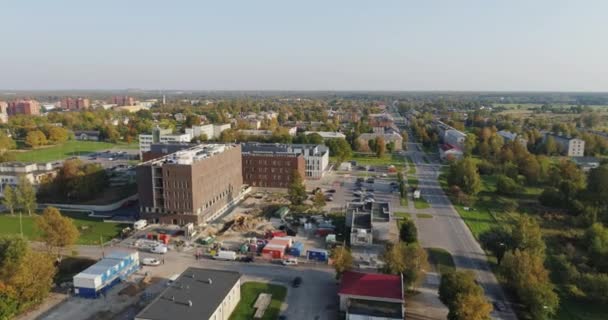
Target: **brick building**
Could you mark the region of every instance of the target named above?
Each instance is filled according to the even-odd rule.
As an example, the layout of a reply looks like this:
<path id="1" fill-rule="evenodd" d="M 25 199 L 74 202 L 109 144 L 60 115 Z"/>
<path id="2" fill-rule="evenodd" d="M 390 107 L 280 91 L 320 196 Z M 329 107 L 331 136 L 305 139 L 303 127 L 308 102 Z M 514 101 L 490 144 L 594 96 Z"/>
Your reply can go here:
<path id="1" fill-rule="evenodd" d="M 34 100 L 17 100 L 8 103 L 7 111 L 8 115 L 16 115 L 20 114 L 31 115 L 39 115 L 41 108 L 40 103 Z"/>
<path id="2" fill-rule="evenodd" d="M 241 194 L 242 182 L 241 145 L 221 144 L 205 144 L 186 149 L 160 158 L 142 163 L 136 168 L 140 208 L 140 213 L 143 218 L 155 223 L 173 224 L 182 225 L 192 222 L 196 225 L 206 222 L 235 204 Z"/>
<path id="3" fill-rule="evenodd" d="M 305 161 L 303 155 L 294 153 L 278 152 L 263 152 L 249 151 L 242 153 L 242 165 L 243 179 L 244 183 L 254 187 L 281 188 L 287 188 L 292 181 L 294 170 L 298 172 L 303 179 L 305 175 Z"/>
<path id="4" fill-rule="evenodd" d="M 61 102 L 61 106 L 63 109 L 70 110 L 84 110 L 89 108 L 90 107 L 90 103 L 89 99 L 80 97 L 76 98 L 69 97 L 65 97 Z"/>
<path id="5" fill-rule="evenodd" d="M 127 96 L 116 96 L 112 97 L 112 103 L 117 105 L 118 106 L 134 106 L 135 104 L 135 100 L 133 97 Z"/>

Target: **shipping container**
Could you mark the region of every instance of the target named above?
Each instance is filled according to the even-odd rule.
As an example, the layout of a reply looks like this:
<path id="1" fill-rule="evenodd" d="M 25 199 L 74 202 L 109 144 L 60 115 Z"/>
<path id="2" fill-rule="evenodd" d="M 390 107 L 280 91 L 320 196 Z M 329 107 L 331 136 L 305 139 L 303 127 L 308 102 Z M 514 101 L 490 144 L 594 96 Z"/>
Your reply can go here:
<path id="1" fill-rule="evenodd" d="M 115 284 L 126 279 L 130 275 L 140 268 L 139 255 L 137 251 L 125 250 L 115 250 L 108 253 L 104 258 L 75 276 L 73 279 L 74 290 L 75 294 L 85 298 L 95 298 L 104 293 Z"/>
<path id="2" fill-rule="evenodd" d="M 289 254 L 295 257 L 298 257 L 302 255 L 303 252 L 304 254 L 304 244 L 301 242 L 294 242 L 292 246 L 289 250 Z"/>
<path id="3" fill-rule="evenodd" d="M 282 245 L 271 244 L 267 244 L 262 250 L 262 254 L 274 259 L 279 259 L 283 258 L 285 251 L 286 247 Z"/>
<path id="4" fill-rule="evenodd" d="M 329 255 L 327 250 L 321 249 L 309 249 L 307 252 L 307 257 L 309 260 L 322 261 L 327 261 Z"/>
<path id="5" fill-rule="evenodd" d="M 292 241 L 290 239 L 286 239 L 274 238 L 273 239 L 269 241 L 267 245 L 279 245 L 284 246 L 288 249 L 291 245 Z"/>
<path id="6" fill-rule="evenodd" d="M 286 232 L 282 231 L 268 231 L 266 234 L 266 238 L 269 239 L 271 239 L 275 237 L 283 237 L 287 236 Z"/>

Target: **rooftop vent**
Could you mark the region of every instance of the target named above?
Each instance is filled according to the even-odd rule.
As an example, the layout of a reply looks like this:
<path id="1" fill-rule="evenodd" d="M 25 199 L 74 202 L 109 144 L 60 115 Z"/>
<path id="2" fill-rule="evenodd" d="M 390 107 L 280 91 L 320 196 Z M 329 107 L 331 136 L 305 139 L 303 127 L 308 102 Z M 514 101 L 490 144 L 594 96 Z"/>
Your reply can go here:
<path id="1" fill-rule="evenodd" d="M 212 284 L 212 279 L 210 278 L 208 278 L 208 283 L 211 284 Z"/>
<path id="2" fill-rule="evenodd" d="M 191 307 L 192 307 L 193 304 L 191 300 L 188 300 L 188 306 Z"/>

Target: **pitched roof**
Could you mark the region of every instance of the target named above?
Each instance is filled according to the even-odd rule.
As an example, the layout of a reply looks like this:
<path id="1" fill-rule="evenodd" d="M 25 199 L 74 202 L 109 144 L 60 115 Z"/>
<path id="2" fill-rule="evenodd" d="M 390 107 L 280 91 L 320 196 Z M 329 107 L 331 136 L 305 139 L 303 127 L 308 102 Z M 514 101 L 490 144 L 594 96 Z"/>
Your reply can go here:
<path id="1" fill-rule="evenodd" d="M 399 300 L 403 299 L 403 290 L 401 277 L 397 275 L 393 275 L 369 273 L 363 273 L 348 271 L 346 271 L 342 276 L 340 288 L 338 293 L 341 294 L 368 297 L 395 299 Z"/>

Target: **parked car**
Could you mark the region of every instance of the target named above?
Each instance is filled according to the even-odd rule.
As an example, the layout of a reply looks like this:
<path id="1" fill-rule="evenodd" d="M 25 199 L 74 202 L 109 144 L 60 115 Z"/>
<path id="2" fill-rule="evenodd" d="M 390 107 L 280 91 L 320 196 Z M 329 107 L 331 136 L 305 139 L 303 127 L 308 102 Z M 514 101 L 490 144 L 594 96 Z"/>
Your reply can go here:
<path id="1" fill-rule="evenodd" d="M 325 200 L 330 202 L 334 200 L 333 196 L 327 196 L 326 195 Z"/>
<path id="2" fill-rule="evenodd" d="M 337 191 L 334 189 L 330 189 L 325 192 L 329 193 L 334 193 Z"/>
<path id="3" fill-rule="evenodd" d="M 286 266 L 291 266 L 299 264 L 297 258 L 287 258 L 289 259 L 282 260 L 282 264 Z"/>
<path id="4" fill-rule="evenodd" d="M 297 288 L 302 284 L 302 278 L 298 276 L 297 278 L 296 276 L 292 282 L 292 287 Z"/>
<path id="5" fill-rule="evenodd" d="M 159 245 L 151 247 L 150 252 L 152 253 L 163 254 L 167 253 L 168 249 L 167 246 L 163 245 Z"/>
<path id="6" fill-rule="evenodd" d="M 157 266 L 161 264 L 161 261 L 157 260 L 159 259 L 151 258 L 144 258 L 141 260 L 141 264 L 145 266 Z"/>
<path id="7" fill-rule="evenodd" d="M 498 301 L 494 301 L 493 304 L 495 310 L 499 311 L 503 311 L 507 308 L 506 307 L 503 302 Z"/>
<path id="8" fill-rule="evenodd" d="M 253 260 L 255 259 L 251 256 L 247 256 L 243 257 L 239 260 L 242 262 L 246 262 L 247 263 L 255 261 Z"/>

